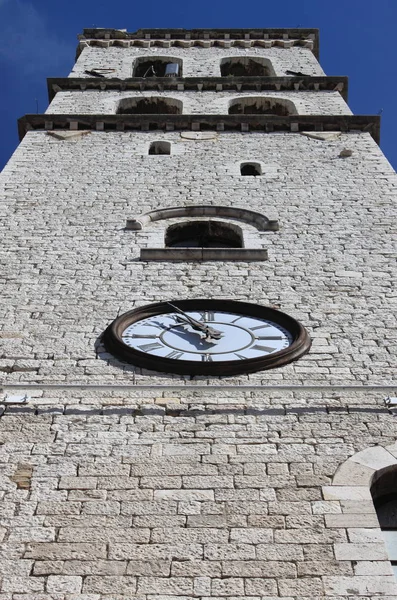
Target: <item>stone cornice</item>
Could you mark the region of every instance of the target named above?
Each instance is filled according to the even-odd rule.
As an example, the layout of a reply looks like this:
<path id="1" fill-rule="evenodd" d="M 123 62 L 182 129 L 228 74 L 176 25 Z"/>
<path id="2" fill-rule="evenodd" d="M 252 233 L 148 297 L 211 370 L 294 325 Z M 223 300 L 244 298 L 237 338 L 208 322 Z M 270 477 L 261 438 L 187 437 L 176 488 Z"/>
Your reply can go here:
<path id="1" fill-rule="evenodd" d="M 211 115 L 189 114 L 176 115 L 164 114 L 127 114 L 123 115 L 89 114 L 84 115 L 72 114 L 28 114 L 18 120 L 19 135 L 21 140 L 27 131 L 34 130 L 51 130 L 62 129 L 66 130 L 123 131 L 133 130 L 146 131 L 153 130 L 178 131 L 189 130 L 196 131 L 205 130 L 250 132 L 255 131 L 266 133 L 275 132 L 288 132 L 297 133 L 313 131 L 369 132 L 378 144 L 380 139 L 380 117 L 376 115 L 294 115 L 286 116 L 264 115 Z"/>
<path id="2" fill-rule="evenodd" d="M 100 90 L 109 91 L 126 91 L 139 92 L 152 90 L 157 92 L 168 91 L 176 92 L 191 91 L 197 92 L 208 91 L 214 92 L 229 91 L 237 92 L 254 91 L 258 92 L 269 91 L 279 92 L 290 91 L 339 91 L 347 102 L 348 77 L 179 77 L 134 77 L 126 79 L 122 79 L 107 77 L 60 77 L 47 79 L 48 95 L 50 102 L 58 91 L 68 91 Z"/>
<path id="3" fill-rule="evenodd" d="M 347 102 L 348 82 L 348 77 L 305 76 L 291 77 L 221 77 L 147 78 L 130 78 L 124 79 L 104 77 L 100 78 L 47 78 L 49 100 L 51 101 L 58 91 L 76 91 L 93 90 L 116 91 L 130 91 L 137 92 L 153 90 L 157 92 L 166 91 L 231 91 L 235 92 L 254 91 L 260 92 L 265 91 L 339 91 Z"/>
<path id="4" fill-rule="evenodd" d="M 313 52 L 318 59 L 318 37 L 306 37 L 301 35 L 295 38 L 285 34 L 272 37 L 263 35 L 257 38 L 247 34 L 245 34 L 249 37 L 241 36 L 235 39 L 222 37 L 194 38 L 181 36 L 176 39 L 172 38 L 166 38 L 164 33 L 162 37 L 154 37 L 150 34 L 146 34 L 148 37 L 137 36 L 134 34 L 123 33 L 125 37 L 112 36 L 112 33 L 103 33 L 108 31 L 112 32 L 116 30 L 99 30 L 101 33 L 93 37 L 80 36 L 80 40 L 76 53 L 76 60 L 85 47 L 92 46 L 107 48 L 114 46 L 123 48 L 136 47 L 148 48 L 155 47 L 170 48 L 174 46 L 185 48 L 197 47 L 208 48 L 214 47 L 227 48 L 239 47 L 248 49 L 254 47 L 270 48 L 275 47 L 285 48 L 287 49 L 296 46 L 307 48 Z M 273 30 L 276 31 L 290 31 L 288 30 Z M 84 30 L 89 32 L 97 30 Z"/>

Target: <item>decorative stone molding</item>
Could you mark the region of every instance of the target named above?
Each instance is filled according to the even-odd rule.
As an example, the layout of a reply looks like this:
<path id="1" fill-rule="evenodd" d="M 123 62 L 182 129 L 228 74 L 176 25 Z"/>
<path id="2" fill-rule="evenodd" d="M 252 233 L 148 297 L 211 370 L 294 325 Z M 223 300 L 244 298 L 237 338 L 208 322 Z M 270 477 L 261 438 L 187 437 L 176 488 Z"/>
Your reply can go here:
<path id="1" fill-rule="evenodd" d="M 294 46 L 299 46 L 314 51 L 315 45 L 313 40 L 305 39 L 283 40 L 284 39 L 264 40 L 168 40 L 116 40 L 112 39 L 106 40 L 90 39 L 80 40 L 77 51 L 78 56 L 85 47 L 93 46 L 94 47 L 108 48 L 113 46 L 126 48 L 133 47 L 142 47 L 146 48 L 161 47 L 169 48 L 174 46 L 186 48 L 197 47 L 208 48 L 216 46 L 223 48 L 240 47 L 247 48 L 261 47 L 265 49 L 275 47 L 289 49 Z"/>
<path id="2" fill-rule="evenodd" d="M 244 85 L 244 91 L 275 91 L 279 92 L 288 91 L 339 91 L 347 102 L 348 88 L 348 81 L 347 77 L 301 76 L 267 77 L 263 76 L 249 77 L 149 77 L 114 78 L 110 75 L 102 78 L 87 77 L 47 78 L 48 95 L 51 102 L 58 91 L 83 91 L 88 90 L 117 91 L 135 91 L 139 92 L 152 90 L 159 91 L 177 91 L 182 84 L 184 91 L 212 91 L 220 86 L 223 91 L 240 91 Z"/>
<path id="3" fill-rule="evenodd" d="M 338 492 L 335 487 L 351 488 L 357 491 L 357 487 L 367 488 L 369 495 L 364 494 L 367 498 L 371 498 L 369 491 L 376 471 L 389 467 L 397 466 L 397 443 L 387 447 L 377 446 L 368 448 L 354 455 L 342 464 L 338 469 L 334 477 L 332 486 L 327 486 L 322 489 L 325 495 L 331 494 L 334 499 L 338 499 Z M 341 492 L 345 497 L 349 490 L 345 489 Z"/>
<path id="4" fill-rule="evenodd" d="M 280 228 L 277 220 L 271 220 L 263 214 L 242 208 L 221 206 L 202 205 L 202 206 L 173 207 L 155 210 L 140 216 L 135 219 L 128 219 L 126 225 L 126 229 L 133 230 L 141 230 L 151 222 L 160 220 L 183 217 L 219 217 L 241 221 L 254 226 L 259 231 L 276 231 Z"/>
<path id="5" fill-rule="evenodd" d="M 126 131 L 130 130 L 147 131 L 154 129 L 171 131 L 176 130 L 187 130 L 198 131 L 202 130 L 233 131 L 260 131 L 264 133 L 282 132 L 297 133 L 304 131 L 330 131 L 353 132 L 362 131 L 368 133 L 379 143 L 380 135 L 380 117 L 376 115 L 292 115 L 288 116 L 266 115 L 235 115 L 215 114 L 209 115 L 191 114 L 72 114 L 27 114 L 18 120 L 19 137 L 22 140 L 27 131 L 60 129 L 69 130 Z"/>

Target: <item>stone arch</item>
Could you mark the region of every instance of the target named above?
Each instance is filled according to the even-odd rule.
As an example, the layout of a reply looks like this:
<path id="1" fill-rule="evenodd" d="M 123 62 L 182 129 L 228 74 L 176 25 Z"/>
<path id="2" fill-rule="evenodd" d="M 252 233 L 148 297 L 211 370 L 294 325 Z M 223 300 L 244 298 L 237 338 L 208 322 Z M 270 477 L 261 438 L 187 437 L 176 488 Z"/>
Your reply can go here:
<path id="1" fill-rule="evenodd" d="M 183 105 L 182 101 L 170 97 L 152 96 L 136 96 L 134 97 L 128 97 L 120 100 L 117 107 L 117 114 L 182 114 L 183 110 Z"/>
<path id="2" fill-rule="evenodd" d="M 263 214 L 242 208 L 221 206 L 203 205 L 199 206 L 171 207 L 151 211 L 135 219 L 127 220 L 127 229 L 140 230 L 151 222 L 166 219 L 185 217 L 218 217 L 228 219 L 240 220 L 255 227 L 259 231 L 277 231 L 279 228 L 278 221 L 274 219 L 270 219 Z"/>
<path id="3" fill-rule="evenodd" d="M 344 462 L 338 469 L 333 477 L 332 486 L 325 486 L 324 490 L 328 493 L 327 488 L 331 489 L 340 486 L 355 489 L 360 487 L 368 490 L 367 498 L 371 499 L 370 489 L 377 472 L 392 468 L 397 466 L 397 443 L 387 447 L 377 446 L 367 448 L 355 454 Z"/>
<path id="4" fill-rule="evenodd" d="M 221 76 L 275 76 L 275 72 L 270 59 L 253 55 L 253 56 L 238 55 L 236 56 L 226 57 L 221 60 L 220 66 Z"/>
<path id="5" fill-rule="evenodd" d="M 334 544 L 335 559 L 339 561 L 348 560 L 352 562 L 356 576 L 336 579 L 330 578 L 332 588 L 345 595 L 354 592 L 358 594 L 360 590 L 371 588 L 375 594 L 383 593 L 397 595 L 396 580 L 392 573 L 397 574 L 396 535 L 385 537 L 383 525 L 379 523 L 376 507 L 376 492 L 381 494 L 384 490 L 384 476 L 392 473 L 393 481 L 397 483 L 397 442 L 387 447 L 377 446 L 367 448 L 357 453 L 342 463 L 336 472 L 331 485 L 322 487 L 324 502 L 323 510 L 327 529 L 334 530 L 338 528 L 346 530 L 346 542 Z M 372 573 L 368 568 L 370 561 L 376 561 L 378 571 Z M 379 488 L 374 494 L 377 482 L 381 482 Z"/>
<path id="6" fill-rule="evenodd" d="M 133 64 L 133 77 L 141 77 L 145 78 L 150 77 L 181 77 L 183 72 L 183 62 L 181 58 L 171 56 L 159 55 L 150 56 L 146 55 L 145 56 L 137 57 Z"/>
<path id="7" fill-rule="evenodd" d="M 285 116 L 294 115 L 298 113 L 295 103 L 288 99 L 272 96 L 246 96 L 237 98 L 230 100 L 228 114 L 255 114 L 259 115 L 263 114 Z"/>

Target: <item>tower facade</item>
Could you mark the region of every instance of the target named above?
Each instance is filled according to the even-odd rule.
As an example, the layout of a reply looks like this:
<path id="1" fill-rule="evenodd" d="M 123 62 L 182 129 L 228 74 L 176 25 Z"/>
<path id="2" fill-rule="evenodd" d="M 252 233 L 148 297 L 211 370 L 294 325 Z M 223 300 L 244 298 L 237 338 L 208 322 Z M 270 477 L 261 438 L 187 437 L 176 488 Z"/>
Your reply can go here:
<path id="1" fill-rule="evenodd" d="M 50 106 L 44 115 L 27 115 L 19 120 L 21 144 L 2 173 L 2 280 L 0 458 L 2 463 L 0 533 L 2 554 L 0 600 L 168 600 L 198 598 L 300 599 L 392 598 L 397 596 L 393 565 L 396 560 L 397 437 L 393 411 L 396 328 L 395 323 L 395 174 L 378 147 L 379 117 L 353 115 L 347 104 L 347 78 L 326 76 L 319 63 L 317 30 L 138 30 L 89 29 L 80 38 L 76 62 L 69 77 L 48 80 Z"/>

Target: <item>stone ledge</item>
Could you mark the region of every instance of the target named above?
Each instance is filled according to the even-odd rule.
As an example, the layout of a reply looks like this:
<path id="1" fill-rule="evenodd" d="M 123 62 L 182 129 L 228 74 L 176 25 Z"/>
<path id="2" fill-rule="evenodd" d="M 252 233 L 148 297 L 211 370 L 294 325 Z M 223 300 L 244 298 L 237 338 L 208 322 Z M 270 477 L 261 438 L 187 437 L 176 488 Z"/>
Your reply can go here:
<path id="1" fill-rule="evenodd" d="M 123 79 L 105 77 L 101 78 L 83 77 L 57 78 L 47 78 L 48 95 L 50 103 L 58 91 L 79 91 L 88 90 L 117 91 L 135 91 L 139 92 L 148 90 L 163 91 L 223 91 L 230 90 L 239 92 L 244 91 L 274 91 L 278 92 L 291 91 L 339 91 L 346 102 L 347 101 L 348 91 L 348 77 L 306 76 L 289 77 L 193 77 L 171 78 L 166 77 L 132 78 Z"/>
<path id="2" fill-rule="evenodd" d="M 172 131 L 177 130 L 192 130 L 243 131 L 241 132 L 259 131 L 264 133 L 281 132 L 298 133 L 312 131 L 368 132 L 378 144 L 380 140 L 380 117 L 376 115 L 293 115 L 287 116 L 265 115 L 216 115 L 184 114 L 180 115 L 158 114 L 154 115 L 140 114 L 133 115 L 107 114 L 96 115 L 92 114 L 28 114 L 18 119 L 18 128 L 21 141 L 28 130 L 84 130 L 111 131 L 139 130 L 143 131 L 158 130 Z"/>
<path id="3" fill-rule="evenodd" d="M 167 248 L 143 248 L 140 252 L 140 259 L 147 261 L 170 261 L 174 262 L 179 261 L 240 261 L 244 262 L 263 261 L 268 259 L 268 253 L 266 249 L 232 248 L 198 248 L 171 247 Z"/>
<path id="4" fill-rule="evenodd" d="M 229 42 L 233 43 L 234 40 L 240 43 L 254 41 L 261 43 L 284 42 L 287 46 L 292 43 L 304 45 L 311 42 L 313 52 L 318 60 L 319 52 L 319 30 L 315 28 L 296 28 L 236 29 L 164 29 L 160 28 L 146 29 L 140 29 L 135 32 L 128 32 L 124 29 L 98 28 L 85 28 L 82 34 L 78 36 L 80 43 L 77 49 L 77 57 L 79 54 L 82 42 L 101 40 L 106 43 L 116 40 L 120 43 L 131 40 L 139 40 L 146 42 L 153 40 L 158 40 L 163 43 L 183 40 L 188 41 L 196 40 L 200 43 L 208 41 Z"/>

